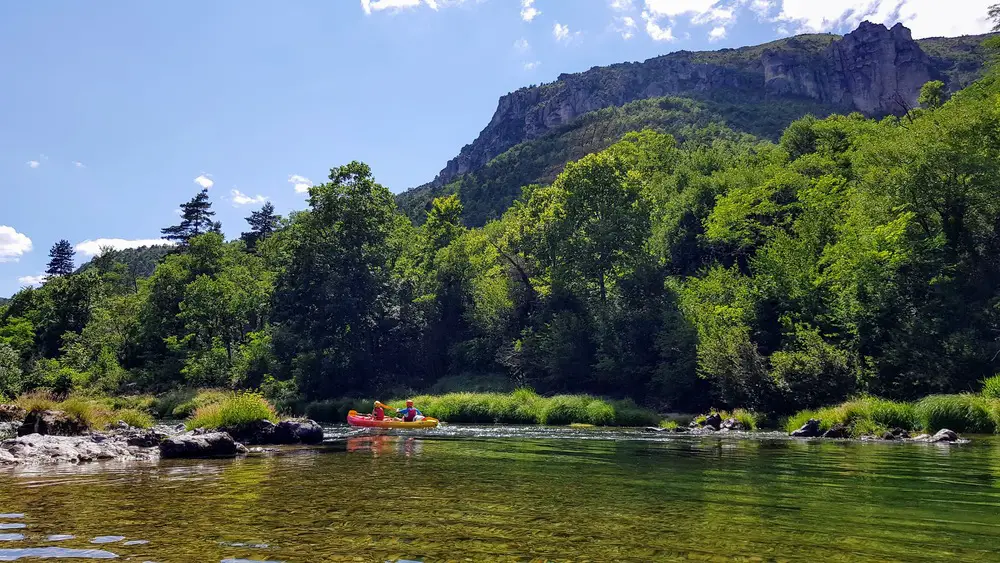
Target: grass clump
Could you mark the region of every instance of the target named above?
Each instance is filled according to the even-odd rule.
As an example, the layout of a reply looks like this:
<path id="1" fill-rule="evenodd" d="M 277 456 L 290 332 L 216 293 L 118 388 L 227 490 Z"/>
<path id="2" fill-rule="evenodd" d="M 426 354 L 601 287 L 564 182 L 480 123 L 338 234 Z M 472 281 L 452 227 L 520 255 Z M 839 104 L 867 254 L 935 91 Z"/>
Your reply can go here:
<path id="1" fill-rule="evenodd" d="M 159 396 L 152 403 L 149 408 L 160 418 L 173 418 L 182 419 L 192 416 L 195 411 L 202 407 L 221 402 L 230 396 L 231 392 L 215 389 L 178 389 Z"/>
<path id="2" fill-rule="evenodd" d="M 801 427 L 810 419 L 819 419 L 821 430 L 825 431 L 837 424 L 842 424 L 848 427 L 852 436 L 879 434 L 889 429 L 898 428 L 909 430 L 919 429 L 920 425 L 912 404 L 865 396 L 848 401 L 839 405 L 813 410 L 802 411 L 788 418 L 785 424 L 785 430 L 791 432 Z"/>
<path id="3" fill-rule="evenodd" d="M 998 410 L 996 401 L 986 399 L 980 395 L 967 393 L 951 395 L 934 395 L 926 397 L 916 403 L 915 408 L 916 415 L 924 429 L 930 433 L 945 428 L 958 432 L 983 433 L 993 433 L 997 431 L 998 425 L 996 418 Z"/>
<path id="4" fill-rule="evenodd" d="M 258 421 L 265 420 L 275 422 L 279 419 L 273 406 L 259 394 L 251 393 L 238 393 L 229 395 L 220 402 L 213 402 L 198 408 L 185 426 L 190 430 L 197 428 L 216 429 L 223 427 L 232 428 L 242 427 Z"/>
<path id="5" fill-rule="evenodd" d="M 15 404 L 29 413 L 55 409 L 58 402 L 52 394 L 44 391 L 34 391 L 29 393 L 23 394 L 15 401 Z"/>
<path id="6" fill-rule="evenodd" d="M 661 420 L 658 426 L 661 428 L 669 430 L 673 430 L 677 429 L 680 425 L 676 420 Z"/>
<path id="7" fill-rule="evenodd" d="M 114 412 L 114 418 L 118 421 L 124 422 L 130 426 L 136 428 L 149 428 L 153 426 L 154 421 L 151 415 L 141 410 L 135 409 L 124 409 Z"/>
<path id="8" fill-rule="evenodd" d="M 463 392 L 440 395 L 422 395 L 413 397 L 416 406 L 426 416 L 453 423 L 486 423 L 558 425 L 585 424 L 596 426 L 631 426 L 656 425 L 660 419 L 654 412 L 640 407 L 629 401 L 610 401 L 586 395 L 559 395 L 552 397 L 541 397 L 531 389 L 519 389 L 511 393 L 481 393 Z M 402 406 L 404 400 L 395 400 L 388 403 L 394 406 Z"/>
<path id="9" fill-rule="evenodd" d="M 984 398 L 989 399 L 1000 399 L 1000 374 L 995 375 L 982 381 L 983 385 L 981 393 Z"/>

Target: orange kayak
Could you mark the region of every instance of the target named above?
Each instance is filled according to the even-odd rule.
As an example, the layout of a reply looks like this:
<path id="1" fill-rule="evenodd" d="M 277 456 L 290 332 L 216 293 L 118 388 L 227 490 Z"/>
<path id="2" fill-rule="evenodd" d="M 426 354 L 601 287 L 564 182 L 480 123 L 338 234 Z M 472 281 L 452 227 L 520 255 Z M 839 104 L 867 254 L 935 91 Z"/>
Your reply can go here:
<path id="1" fill-rule="evenodd" d="M 361 415 L 353 410 L 348 413 L 347 422 L 350 426 L 359 427 L 384 428 L 395 429 L 408 429 L 433 428 L 439 425 L 439 420 L 432 418 L 424 418 L 418 421 L 406 422 L 396 419 L 387 418 L 382 420 L 377 420 L 369 415 Z"/>

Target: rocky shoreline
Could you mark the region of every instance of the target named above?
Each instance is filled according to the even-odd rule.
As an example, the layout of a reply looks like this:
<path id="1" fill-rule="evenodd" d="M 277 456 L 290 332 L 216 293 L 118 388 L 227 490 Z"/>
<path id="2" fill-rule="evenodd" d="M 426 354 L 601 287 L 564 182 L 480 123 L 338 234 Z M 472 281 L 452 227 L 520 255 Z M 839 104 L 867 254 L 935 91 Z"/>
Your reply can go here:
<path id="1" fill-rule="evenodd" d="M 707 435 L 736 432 L 747 432 L 751 431 L 735 418 L 723 419 L 718 413 L 712 413 L 702 420 L 692 422 L 688 427 L 680 426 L 669 428 L 647 427 L 647 432 L 670 432 L 680 434 Z M 969 439 L 964 439 L 952 430 L 942 429 L 932 435 L 928 434 L 911 435 L 906 429 L 896 428 L 877 435 L 866 435 L 855 439 L 864 442 L 868 441 L 934 443 L 952 443 L 957 444 L 968 443 Z M 824 431 L 821 427 L 821 420 L 809 419 L 803 426 L 787 435 L 792 438 L 827 439 L 847 440 L 852 439 L 850 428 L 839 423 Z"/>
<path id="2" fill-rule="evenodd" d="M 121 421 L 104 431 L 92 431 L 62 411 L 43 411 L 27 413 L 9 405 L 2 405 L 0 409 L 0 438 L 5 438 L 0 444 L 0 465 L 32 465 L 69 463 L 74 464 L 103 460 L 126 461 L 147 461 L 159 459 L 218 457 L 232 457 L 251 453 L 247 446 L 306 444 L 317 444 L 323 442 L 323 429 L 315 421 L 304 419 L 285 420 L 276 424 L 263 420 L 247 427 L 220 429 L 214 432 L 201 429 L 185 431 L 184 425 L 171 426 L 160 425 L 147 429 L 133 428 Z"/>

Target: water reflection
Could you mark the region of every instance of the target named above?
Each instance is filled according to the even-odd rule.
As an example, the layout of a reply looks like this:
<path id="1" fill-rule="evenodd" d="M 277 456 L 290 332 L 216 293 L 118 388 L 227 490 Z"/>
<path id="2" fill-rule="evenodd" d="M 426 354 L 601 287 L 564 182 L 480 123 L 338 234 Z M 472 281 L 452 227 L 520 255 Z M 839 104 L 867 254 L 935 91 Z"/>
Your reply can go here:
<path id="1" fill-rule="evenodd" d="M 81 553 L 92 539 L 111 538 L 117 556 L 131 561 L 451 561 L 671 561 L 675 560 L 848 561 L 995 561 L 1000 548 L 1000 440 L 989 439 L 947 449 L 923 444 L 871 444 L 792 441 L 782 437 L 747 442 L 725 437 L 681 437 L 625 431 L 499 427 L 448 427 L 424 433 L 334 430 L 345 434 L 320 449 L 284 448 L 278 455 L 234 460 L 169 461 L 128 468 L 110 466 L 107 471 L 0 474 L 0 507 L 28 513 L 28 542 L 43 537 Z"/>
<path id="2" fill-rule="evenodd" d="M 50 547 L 44 547 L 42 548 L 4 549 L 0 549 L 0 561 L 16 561 L 22 559 L 40 558 L 43 559 L 49 558 L 68 559 L 111 559 L 119 557 L 116 554 L 101 550 L 91 550 L 69 549 Z"/>
<path id="3" fill-rule="evenodd" d="M 423 441 L 415 437 L 411 437 L 377 434 L 379 435 L 351 437 L 346 439 L 346 450 L 350 453 L 371 453 L 375 457 L 386 454 L 396 454 L 405 457 L 419 456 L 423 450 Z"/>

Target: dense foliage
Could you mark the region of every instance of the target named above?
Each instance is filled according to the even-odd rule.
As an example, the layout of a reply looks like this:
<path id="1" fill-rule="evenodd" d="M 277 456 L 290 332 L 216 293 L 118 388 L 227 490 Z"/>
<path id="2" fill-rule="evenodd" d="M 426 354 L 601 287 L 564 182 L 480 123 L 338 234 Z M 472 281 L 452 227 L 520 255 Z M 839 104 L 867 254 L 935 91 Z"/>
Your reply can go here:
<path id="1" fill-rule="evenodd" d="M 442 378 L 459 374 L 499 374 L 517 387 L 531 387 L 544 395 L 585 392 L 682 410 L 742 407 L 779 414 L 836 403 L 864 393 L 899 400 L 979 389 L 997 370 L 1000 300 L 1000 77 L 993 73 L 945 101 L 934 84 L 927 88 L 926 106 L 904 117 L 876 121 L 857 115 L 802 119 L 790 125 L 777 143 L 711 129 L 676 138 L 653 130 L 629 133 L 620 142 L 568 164 L 549 186 L 529 185 L 502 216 L 477 229 L 463 226 L 461 201 L 455 196 L 434 199 L 420 227 L 398 212 L 393 197 L 361 162 L 332 169 L 328 182 L 310 189 L 309 209 L 278 219 L 268 208 L 251 217 L 251 235 L 227 243 L 212 221 L 207 199 L 197 196 L 176 250 L 166 255 L 149 277 L 137 278 L 112 253 L 77 273 L 51 278 L 40 288 L 22 290 L 0 309 L 0 393 L 10 396 L 28 390 L 162 391 L 187 385 L 260 390 L 279 405 L 300 399 L 400 394 L 428 388 Z M 916 411 L 932 427 L 955 406 L 927 403 Z"/>

